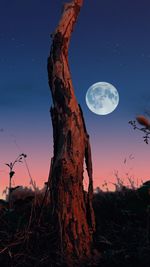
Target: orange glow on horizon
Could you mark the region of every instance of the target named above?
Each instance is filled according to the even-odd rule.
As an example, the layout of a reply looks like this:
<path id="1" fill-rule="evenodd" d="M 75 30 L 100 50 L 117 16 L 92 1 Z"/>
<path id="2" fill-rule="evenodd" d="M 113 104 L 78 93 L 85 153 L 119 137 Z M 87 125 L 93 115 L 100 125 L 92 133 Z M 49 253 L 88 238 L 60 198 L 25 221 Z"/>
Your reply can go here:
<path id="1" fill-rule="evenodd" d="M 102 189 L 106 188 L 102 186 L 105 182 L 105 180 L 108 185 L 109 189 L 114 190 L 115 186 L 112 184 L 116 183 L 115 173 L 118 171 L 118 174 L 123 180 L 125 184 L 129 184 L 128 177 L 132 177 L 135 181 L 135 185 L 140 185 L 141 181 L 145 181 L 150 179 L 149 163 L 150 153 L 150 147 L 141 141 L 139 141 L 140 137 L 138 135 L 134 142 L 130 142 L 121 135 L 121 140 L 116 140 L 116 137 L 112 135 L 110 141 L 104 138 L 101 142 L 93 136 L 91 136 L 92 155 L 93 167 L 93 172 L 94 188 L 98 187 L 98 186 Z M 35 137 L 29 144 L 23 143 L 24 139 L 22 143 L 26 149 L 20 149 L 22 154 L 23 153 L 27 154 L 27 161 L 32 178 L 36 183 L 39 188 L 43 187 L 48 178 L 50 165 L 50 161 L 53 153 L 52 152 L 53 147 L 52 142 L 48 145 L 49 141 L 43 138 L 44 142 L 40 142 Z M 18 156 L 18 149 L 10 142 L 1 142 L 2 146 L 3 156 L 0 160 L 0 197 L 6 197 L 1 195 L 6 186 L 8 186 L 9 176 L 9 170 L 5 163 L 9 163 L 13 160 Z M 22 185 L 25 186 L 30 186 L 30 178 L 27 170 L 24 163 L 22 164 L 20 163 L 15 165 L 15 174 L 12 180 L 12 186 Z M 85 177 L 84 182 L 84 186 L 88 187 L 88 181 L 86 171 L 84 173 Z"/>
<path id="2" fill-rule="evenodd" d="M 93 165 L 93 176 L 94 188 L 99 187 L 103 190 L 106 190 L 107 185 L 110 191 L 115 189 L 114 185 L 117 181 L 115 175 L 117 172 L 119 177 L 123 180 L 124 184 L 130 184 L 128 178 L 131 177 L 135 182 L 135 186 L 140 186 L 141 182 L 149 179 L 149 171 L 147 167 L 147 162 L 144 161 L 140 162 L 135 159 L 130 159 L 129 157 L 121 162 L 118 161 L 118 165 L 116 158 L 112 160 L 107 159 L 108 163 L 102 158 L 100 163 L 94 156 Z M 50 162 L 46 161 L 41 162 L 36 159 L 28 164 L 29 168 L 32 178 L 36 183 L 39 188 L 43 187 L 48 178 Z M 15 174 L 12 180 L 12 186 L 23 185 L 21 186 L 26 186 L 30 187 L 30 177 L 28 172 L 24 164 L 16 164 L 15 170 Z M 9 178 L 9 169 L 5 165 L 0 174 L 1 179 L 0 180 L 0 197 L 4 198 L 6 196 L 2 196 L 2 192 L 8 184 Z M 84 185 L 86 189 L 88 185 L 88 180 L 86 170 L 84 172 Z M 105 182 L 108 184 L 104 186 Z"/>

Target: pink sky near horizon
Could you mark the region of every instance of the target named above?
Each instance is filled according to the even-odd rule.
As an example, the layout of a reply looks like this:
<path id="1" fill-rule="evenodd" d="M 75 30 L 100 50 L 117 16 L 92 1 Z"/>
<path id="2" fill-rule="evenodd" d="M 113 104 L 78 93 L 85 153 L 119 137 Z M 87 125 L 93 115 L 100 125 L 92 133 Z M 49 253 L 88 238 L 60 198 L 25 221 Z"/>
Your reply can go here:
<path id="1" fill-rule="evenodd" d="M 113 190 L 114 188 L 113 183 L 116 182 L 115 174 L 117 171 L 119 176 L 123 179 L 126 184 L 128 181 L 127 176 L 134 178 L 135 183 L 141 184 L 141 180 L 145 181 L 150 178 L 149 163 L 150 151 L 150 147 L 144 143 L 139 133 L 136 134 L 131 128 L 131 137 L 135 139 L 131 140 L 122 136 L 118 140 L 118 136 L 116 136 L 111 133 L 111 138 L 106 139 L 99 136 L 101 135 L 90 134 L 91 139 L 93 166 L 93 172 L 94 188 L 100 186 L 103 190 L 102 186 L 106 180 L 109 188 Z M 33 132 L 30 138 L 30 142 L 27 143 L 28 136 L 22 136 L 18 142 L 17 147 L 16 145 L 13 138 L 7 138 L 1 135 L 1 151 L 3 151 L 3 156 L 0 160 L 0 197 L 6 197 L 1 193 L 7 185 L 8 187 L 8 178 L 9 170 L 5 163 L 9 163 L 17 157 L 19 153 L 27 153 L 27 161 L 32 178 L 41 189 L 44 185 L 44 182 L 46 182 L 48 177 L 50 164 L 50 160 L 52 156 L 52 136 L 42 135 L 42 137 L 40 132 L 35 138 Z M 20 185 L 29 186 L 30 178 L 24 163 L 20 163 L 15 165 L 15 175 L 12 181 L 14 186 Z M 86 172 L 85 170 L 85 175 L 84 186 L 88 184 Z M 22 146 L 18 148 L 18 146 L 21 142 Z"/>

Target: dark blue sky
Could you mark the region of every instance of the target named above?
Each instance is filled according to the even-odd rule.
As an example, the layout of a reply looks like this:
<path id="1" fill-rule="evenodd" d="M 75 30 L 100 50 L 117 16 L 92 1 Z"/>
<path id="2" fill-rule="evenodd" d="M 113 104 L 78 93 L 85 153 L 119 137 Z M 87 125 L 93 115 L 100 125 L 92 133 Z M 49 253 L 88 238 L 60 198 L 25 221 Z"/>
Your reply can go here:
<path id="1" fill-rule="evenodd" d="M 69 52 L 71 71 L 76 95 L 83 109 L 86 122 L 91 138 L 95 168 L 101 166 L 100 162 L 107 164 L 110 172 L 119 167 L 120 161 L 127 155 L 136 151 L 139 161 L 149 151 L 143 144 L 139 133 L 134 133 L 128 124 L 129 120 L 133 118 L 138 114 L 150 109 L 150 4 L 149 0 L 126 1 L 120 0 L 107 0 L 97 1 L 85 0 L 81 13 L 73 34 Z M 59 0 L 21 0 L 1 0 L 0 7 L 0 71 L 1 75 L 0 84 L 0 128 L 4 128 L 4 132 L 0 132 L 0 165 L 11 157 L 15 157 L 17 151 L 13 143 L 13 138 L 18 142 L 24 151 L 29 155 L 30 163 L 34 171 L 36 163 L 42 161 L 42 169 L 48 168 L 44 172 L 48 173 L 49 165 L 47 165 L 52 154 L 52 130 L 49 113 L 51 98 L 48 86 L 46 65 L 50 46 L 50 36 L 58 22 L 63 1 Z M 97 116 L 90 112 L 85 103 L 85 93 L 94 82 L 104 81 L 112 83 L 118 90 L 120 97 L 120 103 L 118 107 L 112 114 L 105 116 Z M 116 163 L 110 163 L 114 148 L 116 153 L 116 147 L 119 154 L 116 154 Z"/>

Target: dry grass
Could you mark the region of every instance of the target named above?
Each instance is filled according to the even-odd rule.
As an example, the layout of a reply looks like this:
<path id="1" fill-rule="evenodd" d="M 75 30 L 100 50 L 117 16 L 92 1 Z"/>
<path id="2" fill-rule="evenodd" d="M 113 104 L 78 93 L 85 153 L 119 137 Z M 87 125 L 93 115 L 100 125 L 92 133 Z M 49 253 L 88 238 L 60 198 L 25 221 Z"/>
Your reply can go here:
<path id="1" fill-rule="evenodd" d="M 149 207 L 150 203 L 149 188 L 148 184 L 138 189 L 134 189 L 122 187 L 122 190 L 114 192 L 104 192 L 100 190 L 94 196 L 93 203 L 96 217 L 97 229 L 94 238 L 94 252 L 92 261 L 87 264 L 77 263 L 76 266 L 126 267 L 132 267 L 136 266 L 149 267 L 150 261 L 150 211 Z M 1 201 L 0 218 L 0 266 L 5 267 L 34 267 L 67 266 L 61 258 L 58 252 L 58 245 L 56 238 L 56 230 L 53 229 L 52 224 L 51 210 L 49 201 L 42 202 L 37 200 L 34 196 L 28 196 L 27 198 L 17 199 L 13 202 L 12 210 L 8 210 L 7 204 Z M 101 259 L 98 259 L 98 255 L 96 251 L 101 252 Z"/>

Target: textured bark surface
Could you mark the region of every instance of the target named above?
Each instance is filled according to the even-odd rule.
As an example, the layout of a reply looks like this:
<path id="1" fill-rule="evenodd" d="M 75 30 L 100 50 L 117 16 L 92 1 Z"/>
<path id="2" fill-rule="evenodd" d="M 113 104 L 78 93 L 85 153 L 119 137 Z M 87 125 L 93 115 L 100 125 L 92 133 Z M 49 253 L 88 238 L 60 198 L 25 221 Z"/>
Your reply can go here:
<path id="1" fill-rule="evenodd" d="M 89 136 L 86 129 L 81 107 L 79 106 L 75 97 L 68 61 L 68 50 L 71 34 L 83 2 L 82 0 L 75 0 L 64 5 L 62 16 L 58 25 L 55 31 L 52 35 L 52 44 L 49 58 L 48 59 L 48 67 L 49 85 L 51 90 L 54 107 L 51 109 L 51 113 L 53 129 L 54 149 L 54 156 L 52 162 L 50 180 L 50 188 L 53 213 L 54 223 L 57 228 L 58 237 L 60 242 L 60 249 L 65 258 L 72 257 L 83 258 L 88 256 L 89 258 L 91 251 L 92 235 L 95 230 L 95 220 L 92 205 L 93 186 L 92 171 L 91 149 L 90 147 Z M 84 158 L 85 160 L 89 181 L 88 193 L 86 195 L 83 189 Z"/>

